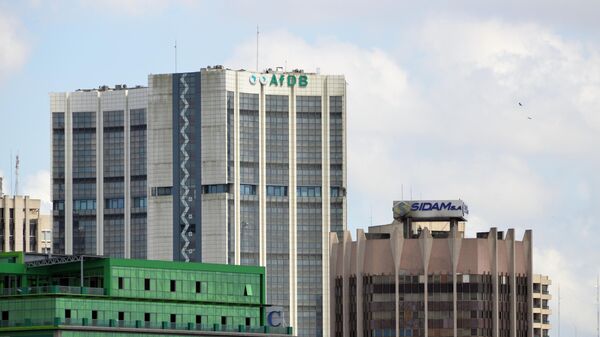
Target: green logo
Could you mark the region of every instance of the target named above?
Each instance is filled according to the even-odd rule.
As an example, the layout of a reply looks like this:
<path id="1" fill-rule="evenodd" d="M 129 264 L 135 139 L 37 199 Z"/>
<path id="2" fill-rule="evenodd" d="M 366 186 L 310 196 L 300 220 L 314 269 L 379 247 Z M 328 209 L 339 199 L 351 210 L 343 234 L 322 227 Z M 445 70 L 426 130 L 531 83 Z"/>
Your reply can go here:
<path id="1" fill-rule="evenodd" d="M 271 78 L 269 82 L 269 86 L 275 86 L 280 87 L 285 85 L 288 87 L 295 87 L 293 86 L 306 87 L 308 84 L 308 77 L 305 75 L 300 75 L 297 77 L 296 75 L 272 74 Z M 263 85 L 266 85 L 267 81 L 266 76 L 262 75 L 258 78 L 256 74 L 251 74 L 249 80 L 249 81 L 253 86 L 258 82 Z"/>

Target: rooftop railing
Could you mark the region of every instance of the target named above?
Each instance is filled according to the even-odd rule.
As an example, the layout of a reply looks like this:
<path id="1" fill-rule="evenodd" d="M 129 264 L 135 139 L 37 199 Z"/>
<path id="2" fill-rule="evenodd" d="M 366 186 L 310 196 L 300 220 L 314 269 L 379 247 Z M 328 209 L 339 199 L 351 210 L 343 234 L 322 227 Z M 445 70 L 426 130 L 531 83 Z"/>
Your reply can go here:
<path id="1" fill-rule="evenodd" d="M 51 286 L 30 287 L 12 288 L 8 288 L 0 289 L 0 296 L 24 295 L 35 294 L 73 294 L 96 295 L 105 295 L 105 291 L 104 288 L 79 287 L 63 286 L 53 285 Z"/>
<path id="2" fill-rule="evenodd" d="M 151 322 L 136 320 L 137 321 L 104 320 L 91 320 L 86 318 L 78 319 L 71 318 L 65 319 L 56 317 L 51 320 L 36 320 L 26 319 L 23 321 L 0 321 L 0 330 L 12 328 L 35 327 L 43 326 L 50 327 L 68 326 L 75 327 L 99 327 L 126 328 L 137 328 L 150 329 L 173 330 L 202 331 L 207 332 L 212 331 L 248 333 L 267 334 L 292 335 L 293 331 L 292 327 L 249 326 L 239 325 L 238 326 L 217 324 L 209 325 L 190 323 L 156 322 Z"/>

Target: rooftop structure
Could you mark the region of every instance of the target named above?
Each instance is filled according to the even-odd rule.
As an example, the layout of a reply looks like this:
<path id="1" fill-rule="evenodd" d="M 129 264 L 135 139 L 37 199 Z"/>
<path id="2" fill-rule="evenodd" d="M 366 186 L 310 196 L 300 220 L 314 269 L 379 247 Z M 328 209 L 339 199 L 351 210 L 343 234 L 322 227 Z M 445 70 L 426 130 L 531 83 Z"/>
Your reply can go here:
<path id="1" fill-rule="evenodd" d="M 240 336 L 273 334 L 286 335 L 291 334 L 291 328 L 277 328 L 265 327 L 265 276 L 263 267 L 225 265 L 105 258 L 94 256 L 37 255 L 17 253 L 0 253 L 0 335 L 14 335 L 20 331 L 39 331 L 49 335 L 75 336 L 82 333 L 94 332 L 94 336 L 126 336 L 143 333 L 179 336 L 187 335 L 208 336 Z"/>

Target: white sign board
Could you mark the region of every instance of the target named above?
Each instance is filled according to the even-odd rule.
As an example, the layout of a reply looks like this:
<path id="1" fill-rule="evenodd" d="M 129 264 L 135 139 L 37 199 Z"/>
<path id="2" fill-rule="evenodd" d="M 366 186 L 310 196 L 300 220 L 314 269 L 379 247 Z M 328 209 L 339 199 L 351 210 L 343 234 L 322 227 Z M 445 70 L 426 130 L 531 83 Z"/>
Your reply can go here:
<path id="1" fill-rule="evenodd" d="M 420 218 L 463 218 L 468 212 L 468 206 L 461 200 L 412 200 L 408 201 L 394 201 L 393 211 L 395 218 L 401 217 Z"/>

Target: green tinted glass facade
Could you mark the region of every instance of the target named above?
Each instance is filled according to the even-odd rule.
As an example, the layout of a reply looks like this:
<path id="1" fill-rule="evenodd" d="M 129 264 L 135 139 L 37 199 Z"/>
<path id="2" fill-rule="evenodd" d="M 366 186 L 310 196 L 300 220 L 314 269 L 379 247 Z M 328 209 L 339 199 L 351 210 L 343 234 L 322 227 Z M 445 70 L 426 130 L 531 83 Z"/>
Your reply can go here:
<path id="1" fill-rule="evenodd" d="M 263 267 L 139 260 L 87 257 L 80 261 L 60 261 L 61 257 L 56 257 L 50 262 L 27 262 L 20 253 L 7 253 L 0 256 L 0 335 L 31 328 L 70 326 L 154 329 L 180 329 L 205 331 L 266 332 L 264 312 L 265 302 L 265 275 Z M 103 332 L 89 331 L 86 335 L 93 333 L 107 335 Z M 62 336 L 77 332 L 63 331 Z M 280 332 L 291 333 L 291 328 Z"/>

